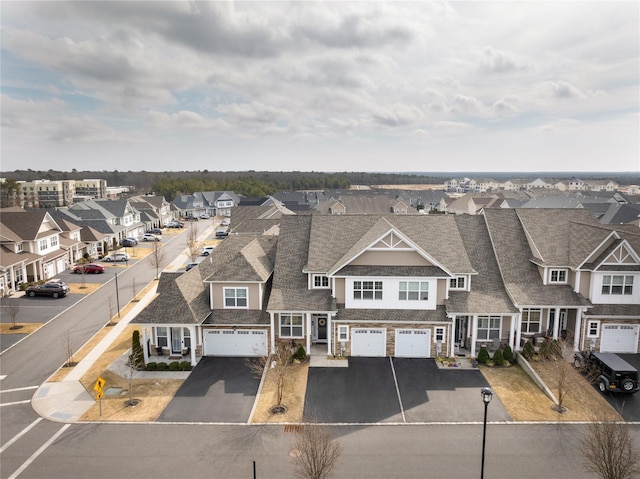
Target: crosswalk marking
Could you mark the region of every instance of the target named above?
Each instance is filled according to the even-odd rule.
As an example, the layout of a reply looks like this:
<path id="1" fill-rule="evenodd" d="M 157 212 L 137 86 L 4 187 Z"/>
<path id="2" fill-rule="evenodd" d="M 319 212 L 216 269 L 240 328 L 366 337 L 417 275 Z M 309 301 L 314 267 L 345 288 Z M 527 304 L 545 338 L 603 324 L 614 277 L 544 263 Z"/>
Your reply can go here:
<path id="1" fill-rule="evenodd" d="M 35 420 L 28 426 L 26 427 L 19 433 L 1 447 L 0 448 L 0 454 L 9 447 L 30 430 L 44 418 L 40 417 Z"/>
<path id="2" fill-rule="evenodd" d="M 4 390 L 0 390 L 0 393 L 11 392 L 15 392 L 20 391 L 37 389 L 40 386 L 28 386 L 30 387 L 25 387 L 12 389 Z"/>
<path id="3" fill-rule="evenodd" d="M 45 443 L 26 460 L 8 479 L 16 479 L 30 464 L 34 462 L 37 457 L 43 452 L 61 435 L 72 425 L 70 424 L 65 424 Z"/>
<path id="4" fill-rule="evenodd" d="M 24 400 L 20 401 L 16 401 L 14 402 L 4 403 L 0 404 L 0 407 L 16 405 L 29 403 L 32 401 L 28 400 Z"/>

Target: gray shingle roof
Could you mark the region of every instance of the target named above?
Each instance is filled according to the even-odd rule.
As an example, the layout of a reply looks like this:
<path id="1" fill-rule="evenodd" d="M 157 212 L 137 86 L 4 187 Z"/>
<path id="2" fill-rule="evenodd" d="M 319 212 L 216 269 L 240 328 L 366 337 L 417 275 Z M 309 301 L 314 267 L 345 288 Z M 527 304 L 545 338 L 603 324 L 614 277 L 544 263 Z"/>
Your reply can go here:
<path id="1" fill-rule="evenodd" d="M 343 304 L 339 304 L 337 314 L 334 320 L 341 321 L 357 322 L 365 320 L 386 323 L 392 318 L 394 323 L 403 322 L 449 322 L 451 321 L 447 316 L 444 306 L 437 306 L 435 310 L 405 310 L 365 309 L 346 309 Z"/>
<path id="2" fill-rule="evenodd" d="M 265 282 L 272 275 L 278 236 L 248 235 L 232 235 L 223 240 L 210 255 L 212 270 L 205 281 L 212 282 L 226 282 L 231 281 L 254 282 Z"/>
<path id="3" fill-rule="evenodd" d="M 616 317 L 624 317 L 636 319 L 640 319 L 640 304 L 596 304 L 584 314 L 588 317 L 609 317 L 607 318 Z"/>

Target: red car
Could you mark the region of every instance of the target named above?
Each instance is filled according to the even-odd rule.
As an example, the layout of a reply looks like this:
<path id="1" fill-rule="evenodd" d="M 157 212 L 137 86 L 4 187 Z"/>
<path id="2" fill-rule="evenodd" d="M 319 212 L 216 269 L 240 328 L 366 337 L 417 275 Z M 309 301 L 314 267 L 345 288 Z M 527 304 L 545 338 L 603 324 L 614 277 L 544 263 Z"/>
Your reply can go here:
<path id="1" fill-rule="evenodd" d="M 74 267 L 73 272 L 79 274 L 92 274 L 90 273 L 97 274 L 104 273 L 105 267 L 99 264 L 88 263 L 83 265 L 78 265 Z"/>

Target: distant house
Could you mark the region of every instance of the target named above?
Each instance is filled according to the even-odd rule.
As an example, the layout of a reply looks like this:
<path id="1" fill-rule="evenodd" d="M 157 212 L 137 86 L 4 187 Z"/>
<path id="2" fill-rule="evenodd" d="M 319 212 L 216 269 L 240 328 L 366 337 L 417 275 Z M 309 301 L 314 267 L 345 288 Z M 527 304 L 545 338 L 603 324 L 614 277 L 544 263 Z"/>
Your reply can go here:
<path id="1" fill-rule="evenodd" d="M 203 215 L 216 216 L 230 216 L 232 208 L 240 204 L 240 197 L 231 191 L 210 191 L 208 192 L 196 192 L 189 194 L 178 195 L 171 203 L 172 206 L 181 218 L 198 218 Z"/>

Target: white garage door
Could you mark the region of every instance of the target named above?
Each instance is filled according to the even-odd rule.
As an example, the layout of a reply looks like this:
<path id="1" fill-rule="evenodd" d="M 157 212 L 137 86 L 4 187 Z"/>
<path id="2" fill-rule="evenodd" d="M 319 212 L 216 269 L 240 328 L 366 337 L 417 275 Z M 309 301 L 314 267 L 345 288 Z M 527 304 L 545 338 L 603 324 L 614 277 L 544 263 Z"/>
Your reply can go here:
<path id="1" fill-rule="evenodd" d="M 616 324 L 603 324 L 600 352 L 626 353 L 638 353 L 638 337 L 640 325 Z"/>
<path id="2" fill-rule="evenodd" d="M 386 329 L 354 328 L 352 332 L 351 342 L 352 340 L 351 355 L 354 356 L 377 357 L 382 357 L 386 356 Z"/>
<path id="3" fill-rule="evenodd" d="M 427 329 L 397 329 L 396 334 L 395 357 L 426 358 L 430 357 L 430 336 L 431 331 Z"/>
<path id="4" fill-rule="evenodd" d="M 265 356 L 267 353 L 267 332 L 264 330 L 216 330 L 208 329 L 204 331 L 204 337 L 205 355 L 210 356 Z"/>

